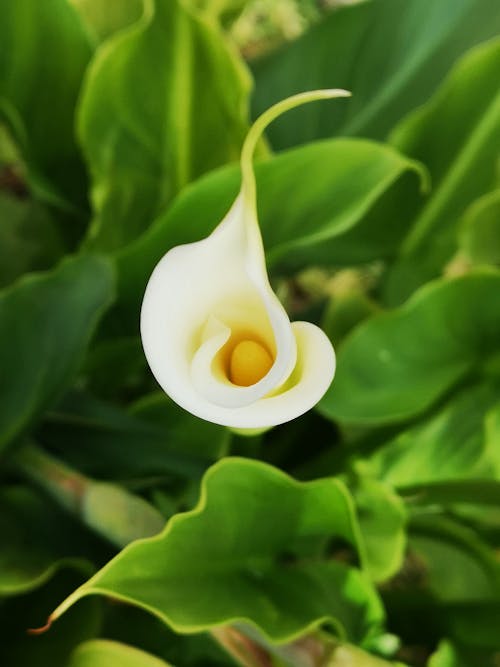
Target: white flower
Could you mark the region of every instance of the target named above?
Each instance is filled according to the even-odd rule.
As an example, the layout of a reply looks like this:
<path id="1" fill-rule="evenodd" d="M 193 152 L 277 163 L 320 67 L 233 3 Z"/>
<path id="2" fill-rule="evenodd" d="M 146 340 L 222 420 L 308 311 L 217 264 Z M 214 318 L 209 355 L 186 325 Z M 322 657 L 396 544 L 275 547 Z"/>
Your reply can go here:
<path id="1" fill-rule="evenodd" d="M 141 314 L 141 334 L 147 360 L 157 380 L 166 393 L 184 409 L 206 420 L 238 429 L 262 429 L 288 421 L 304 413 L 319 401 L 331 383 L 335 369 L 335 356 L 331 343 L 321 329 L 311 323 L 290 321 L 283 307 L 270 287 L 257 215 L 255 185 L 252 163 L 254 148 L 267 124 L 284 111 L 305 102 L 349 95 L 344 90 L 323 90 L 303 93 L 278 103 L 262 115 L 251 128 L 244 143 L 241 156 L 242 182 L 240 191 L 230 210 L 210 236 L 198 242 L 176 247 L 166 253 L 154 269 L 146 289 Z"/>

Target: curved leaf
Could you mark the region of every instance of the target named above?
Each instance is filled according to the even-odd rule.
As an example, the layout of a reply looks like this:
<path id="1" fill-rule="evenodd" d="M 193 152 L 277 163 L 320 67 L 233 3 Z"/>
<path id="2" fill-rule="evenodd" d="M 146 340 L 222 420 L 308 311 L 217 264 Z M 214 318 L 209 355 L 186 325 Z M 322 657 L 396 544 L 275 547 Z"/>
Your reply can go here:
<path id="1" fill-rule="evenodd" d="M 371 577 L 376 581 L 384 581 L 397 572 L 402 565 L 406 543 L 406 513 L 404 505 L 400 498 L 387 486 L 374 479 L 367 477 L 361 477 L 356 479 L 353 491 L 362 538 L 365 546 L 366 554 L 367 569 Z"/>
<path id="2" fill-rule="evenodd" d="M 271 640 L 285 641 L 325 621 L 331 621 L 339 633 L 360 641 L 381 622 L 382 612 L 376 594 L 358 569 L 349 567 L 328 555 L 328 544 L 335 540 L 355 551 L 360 544 L 352 503 L 344 486 L 333 478 L 300 484 L 276 469 L 259 462 L 243 459 L 225 459 L 212 467 L 205 476 L 199 504 L 193 511 L 173 517 L 159 537 L 133 543 L 60 605 L 50 619 L 56 619 L 79 598 L 92 593 L 101 593 L 139 606 L 154 614 L 181 634 L 200 632 L 224 623 L 245 620 L 259 627 Z"/>
<path id="3" fill-rule="evenodd" d="M 99 639 L 94 640 L 90 640 L 82 644 L 72 653 L 67 667 L 168 667 L 168 663 L 152 655 L 134 647 L 114 641 Z"/>
<path id="4" fill-rule="evenodd" d="M 298 40 L 256 63 L 253 68 L 256 80 L 253 111 L 257 116 L 271 103 L 297 92 L 313 88 L 341 87 L 353 91 L 353 96 L 346 104 L 330 109 L 320 104 L 292 112 L 270 128 L 269 136 L 274 147 L 280 149 L 335 134 L 381 138 L 410 110 L 422 104 L 435 89 L 456 59 L 465 51 L 476 44 L 497 35 L 500 29 L 500 8 L 496 0 L 375 0 L 340 8 Z"/>
<path id="5" fill-rule="evenodd" d="M 500 91 L 498 85 L 498 72 L 500 68 L 500 38 L 475 48 L 460 61 L 436 95 L 423 107 L 414 112 L 397 127 L 391 138 L 393 145 L 406 154 L 421 161 L 429 168 L 432 184 L 431 197 L 415 210 L 415 219 L 410 232 L 402 245 L 401 256 L 388 277 L 387 296 L 390 303 L 400 303 L 419 285 L 438 275 L 457 248 L 457 235 L 460 221 L 466 209 L 476 199 L 498 185 L 498 163 L 500 156 Z"/>
<path id="6" fill-rule="evenodd" d="M 0 450 L 17 437 L 49 406 L 54 403 L 69 383 L 78 366 L 85 348 L 101 313 L 111 300 L 113 288 L 113 277 L 109 264 L 103 259 L 90 256 L 83 256 L 67 260 L 49 274 L 31 274 L 0 294 L 0 366 L 2 370 L 0 377 Z"/>
<path id="7" fill-rule="evenodd" d="M 83 74 L 91 54 L 89 41 L 76 13 L 66 0 L 53 0 L 41 3 L 37 0 L 16 0 L 16 2 L 1 2 L 0 41 L 0 117 L 6 120 L 21 148 L 23 156 L 29 168 L 30 182 L 44 198 L 86 206 L 86 175 L 74 138 L 74 112 Z"/>
<path id="8" fill-rule="evenodd" d="M 0 597 L 22 594 L 40 586 L 52 577 L 61 568 L 74 568 L 88 575 L 92 572 L 91 558 L 92 548 L 98 544 L 97 540 L 87 531 L 76 524 L 54 504 L 28 488 L 20 486 L 7 487 L 0 489 L 0 530 L 2 537 L 0 544 Z"/>
<path id="9" fill-rule="evenodd" d="M 396 487 L 412 486 L 471 478 L 491 477 L 495 468 L 495 449 L 486 437 L 484 425 L 486 415 L 491 407 L 498 403 L 498 387 L 484 384 L 465 390 L 456 395 L 436 414 L 403 431 L 392 440 L 376 451 L 370 459 L 371 468 L 377 477 Z"/>
<path id="10" fill-rule="evenodd" d="M 403 209 L 403 203 L 419 199 L 419 183 L 425 183 L 425 174 L 418 164 L 408 160 L 387 147 L 368 141 L 336 139 L 317 143 L 284 152 L 256 165 L 259 216 L 268 262 L 277 270 L 294 270 L 309 263 L 342 264 L 368 261 L 389 254 L 397 248 L 407 230 L 403 216 L 394 216 L 391 212 L 394 206 Z M 227 212 L 238 190 L 240 179 L 239 167 L 227 167 L 207 176 L 184 190 L 148 232 L 118 254 L 119 291 L 121 300 L 135 312 L 139 306 L 147 280 L 155 264 L 167 250 L 174 246 L 198 240 L 210 233 Z"/>
<path id="11" fill-rule="evenodd" d="M 99 0 L 68 0 L 79 12 L 91 33 L 97 42 L 101 42 L 113 35 L 115 33 L 133 24 L 140 19 L 144 11 L 144 4 L 146 0 L 113 0 L 112 3 L 104 4 Z"/>
<path id="12" fill-rule="evenodd" d="M 382 424 L 400 421 L 421 413 L 441 397 L 448 390 L 474 370 L 478 371 L 498 349 L 500 330 L 500 274 L 486 270 L 451 280 L 441 280 L 422 288 L 402 307 L 392 312 L 375 317 L 359 326 L 346 340 L 339 352 L 336 378 L 319 406 L 326 416 L 360 424 Z"/>
<path id="13" fill-rule="evenodd" d="M 191 15 L 178 0 L 147 0 L 141 20 L 106 42 L 93 59 L 82 95 L 79 113 L 79 137 L 92 174 L 92 197 L 95 215 L 89 238 L 91 245 L 114 250 L 143 232 L 165 204 L 187 183 L 206 171 L 237 157 L 246 128 L 245 117 L 248 81 L 245 69 L 214 29 Z"/>
<path id="14" fill-rule="evenodd" d="M 500 265 L 500 189 L 485 195 L 476 201 L 465 214 L 459 239 L 461 248 L 468 259 L 477 264 L 493 264 Z"/>

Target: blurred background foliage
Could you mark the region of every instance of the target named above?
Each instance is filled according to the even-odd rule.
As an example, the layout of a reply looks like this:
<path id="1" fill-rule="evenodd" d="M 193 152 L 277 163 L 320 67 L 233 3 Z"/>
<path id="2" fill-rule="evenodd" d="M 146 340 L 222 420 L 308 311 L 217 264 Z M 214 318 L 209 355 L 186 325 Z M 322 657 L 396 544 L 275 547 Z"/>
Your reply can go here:
<path id="1" fill-rule="evenodd" d="M 0 666 L 5 667 L 158 667 L 265 666 L 330 667 L 499 667 L 500 651 L 500 5 L 496 0 L 102 0 L 0 0 Z M 315 411 L 250 439 L 187 414 L 160 392 L 144 362 L 138 330 L 140 302 L 152 267 L 170 247 L 205 237 L 223 217 L 239 188 L 238 155 L 251 119 L 278 100 L 298 91 L 339 86 L 353 91 L 352 99 L 306 106 L 289 113 L 270 127 L 256 160 L 259 214 L 272 284 L 291 317 L 320 323 L 339 354 L 337 377 Z M 45 634 L 30 635 L 64 599 L 61 616 Z M 135 540 L 157 534 L 168 520 L 166 531 L 149 543 Z"/>

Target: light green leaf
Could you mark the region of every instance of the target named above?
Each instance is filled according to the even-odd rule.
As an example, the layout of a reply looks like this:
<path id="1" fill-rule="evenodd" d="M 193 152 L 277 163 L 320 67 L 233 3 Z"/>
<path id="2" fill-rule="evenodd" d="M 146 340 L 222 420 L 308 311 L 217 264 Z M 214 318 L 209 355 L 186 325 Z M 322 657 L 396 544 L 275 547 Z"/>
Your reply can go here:
<path id="1" fill-rule="evenodd" d="M 336 539 L 356 551 L 360 543 L 352 502 L 344 486 L 333 478 L 300 484 L 276 469 L 262 463 L 245 459 L 225 459 L 210 469 L 204 480 L 199 504 L 193 511 L 173 517 L 159 537 L 132 543 L 94 577 L 76 591 L 60 605 L 50 619 L 56 619 L 79 598 L 92 593 L 104 594 L 139 606 L 154 614 L 179 633 L 197 633 L 223 623 L 244 620 L 260 628 L 271 640 L 284 641 L 329 620 L 339 633 L 358 641 L 369 635 L 382 620 L 382 611 L 375 592 L 359 570 L 334 559 L 328 549 Z"/>
<path id="2" fill-rule="evenodd" d="M 500 265 L 500 190 L 496 190 L 475 201 L 465 214 L 459 238 L 460 246 L 466 257 L 476 264 L 493 264 Z"/>
<path id="3" fill-rule="evenodd" d="M 72 654 L 67 667 L 168 667 L 168 663 L 152 655 L 134 647 L 114 641 L 99 639 L 94 640 L 90 640 L 80 645 Z"/>
<path id="4" fill-rule="evenodd" d="M 84 168 L 74 138 L 74 113 L 82 77 L 91 53 L 89 41 L 76 13 L 66 0 L 52 0 L 46 3 L 35 0 L 18 0 L 1 2 L 0 43 L 0 117 L 6 121 L 21 149 L 24 159 L 28 166 L 30 182 L 39 195 L 53 202 L 86 206 L 86 178 Z"/>
<path id="5" fill-rule="evenodd" d="M 322 263 L 330 265 L 369 261 L 389 254 L 397 248 L 405 233 L 404 218 L 392 215 L 393 207 L 403 210 L 403 204 L 419 199 L 419 185 L 425 181 L 425 175 L 419 166 L 384 146 L 369 141 L 338 139 L 316 143 L 282 153 L 256 165 L 259 217 L 268 263 L 275 270 L 291 271 L 312 263 Z M 121 301 L 133 312 L 137 312 L 146 282 L 154 266 L 164 253 L 174 246 L 199 240 L 208 235 L 223 218 L 238 191 L 240 180 L 239 167 L 220 169 L 185 189 L 148 232 L 118 254 L 119 291 Z"/>
<path id="6" fill-rule="evenodd" d="M 258 115 L 273 102 L 300 91 L 315 88 L 343 87 L 353 92 L 352 99 L 331 109 L 323 105 L 304 107 L 282 118 L 268 131 L 273 147 L 280 149 L 335 134 L 383 138 L 402 116 L 426 101 L 458 57 L 475 44 L 497 35 L 500 29 L 500 9 L 497 0 L 374 0 L 339 8 L 300 39 L 255 63 L 256 90 L 254 97 L 254 114 Z"/>
<path id="7" fill-rule="evenodd" d="M 497 351 L 500 332 L 500 273 L 484 270 L 454 279 L 437 281 L 422 288 L 402 308 L 375 317 L 355 329 L 339 350 L 336 377 L 320 405 L 321 412 L 329 417 L 357 424 L 385 424 L 404 420 L 423 412 L 472 371 L 480 372 Z"/>
<path id="8" fill-rule="evenodd" d="M 113 279 L 109 264 L 103 259 L 90 256 L 83 256 L 67 260 L 50 273 L 32 274 L 0 293 L 0 339 L 1 343 L 0 364 L 0 449 L 22 434 L 45 409 L 54 403 L 69 383 L 77 369 L 83 353 L 100 315 L 111 300 L 113 288 Z"/>
<path id="9" fill-rule="evenodd" d="M 387 486 L 374 479 L 367 477 L 358 477 L 354 484 L 353 491 L 362 538 L 365 546 L 367 567 L 370 576 L 376 581 L 384 581 L 397 572 L 402 565 L 406 543 L 406 512 L 402 500 Z"/>
<path id="10" fill-rule="evenodd" d="M 432 184 L 432 192 L 428 200 L 415 211 L 416 216 L 411 230 L 403 244 L 400 258 L 389 275 L 386 296 L 390 303 L 400 303 L 419 285 L 438 275 L 457 248 L 457 234 L 461 218 L 469 205 L 480 196 L 488 192 L 498 184 L 498 164 L 500 157 L 500 91 L 497 83 L 500 66 L 500 38 L 475 48 L 460 61 L 436 95 L 423 107 L 414 112 L 398 126 L 392 135 L 392 144 L 406 154 L 421 161 L 429 168 Z"/>
<path id="11" fill-rule="evenodd" d="M 144 5 L 147 0 L 115 0 L 109 3 L 104 3 L 99 0 L 68 0 L 78 11 L 96 42 L 100 42 L 104 41 L 115 33 L 131 25 L 140 19 L 144 11 Z"/>
<path id="12" fill-rule="evenodd" d="M 82 528 L 51 502 L 32 490 L 22 486 L 6 486 L 0 490 L 0 531 L 2 538 L 0 545 L 0 597 L 22 594 L 40 586 L 52 577 L 60 568 L 74 568 L 89 576 L 93 569 L 90 562 L 92 550 L 98 543 L 89 532 Z"/>
<path id="13" fill-rule="evenodd" d="M 478 667 L 479 663 L 483 667 L 494 667 L 493 656 L 490 656 L 491 662 L 489 660 L 487 655 L 482 652 L 460 649 L 447 640 L 443 640 L 439 645 L 435 653 L 433 653 L 429 660 L 428 667 Z"/>
<path id="14" fill-rule="evenodd" d="M 90 68 L 82 95 L 79 113 L 79 137 L 92 174 L 92 198 L 95 214 L 89 237 L 92 246 L 107 249 L 115 249 L 130 241 L 146 229 L 154 218 L 182 187 L 206 171 L 237 158 L 246 129 L 246 106 L 249 84 L 245 68 L 214 28 L 196 18 L 177 0 L 147 0 L 141 20 L 107 41 L 97 53 Z"/>
<path id="15" fill-rule="evenodd" d="M 401 432 L 395 438 L 379 449 L 370 458 L 370 464 L 375 475 L 395 487 L 401 487 L 468 478 L 490 477 L 494 471 L 494 449 L 487 441 L 484 426 L 485 416 L 491 406 L 498 403 L 498 386 L 480 385 L 472 388 L 469 387 L 455 396 L 440 410 L 434 415 Z"/>

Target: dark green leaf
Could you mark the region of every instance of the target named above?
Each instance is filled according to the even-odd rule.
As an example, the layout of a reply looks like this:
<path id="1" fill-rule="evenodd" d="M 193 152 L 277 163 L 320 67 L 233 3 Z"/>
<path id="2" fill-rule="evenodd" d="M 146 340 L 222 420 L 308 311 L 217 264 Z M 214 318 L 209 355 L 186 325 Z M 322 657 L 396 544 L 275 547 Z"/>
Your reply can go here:
<path id="1" fill-rule="evenodd" d="M 142 478 L 167 479 L 173 475 L 198 479 L 213 461 L 226 453 L 230 437 L 227 429 L 194 417 L 174 404 L 169 398 L 160 393 L 144 398 L 135 410 L 135 414 L 79 392 L 66 396 L 62 403 L 48 413 L 39 434 L 41 440 L 86 474 L 109 480 L 136 481 Z"/>
<path id="2" fill-rule="evenodd" d="M 25 595 L 20 595 L 0 602 L 0 614 L 2 621 L 0 625 L 0 664 L 4 667 L 67 667 L 69 655 L 77 645 L 99 633 L 101 622 L 101 601 L 94 599 L 88 599 L 73 609 L 62 621 L 60 625 L 41 635 L 31 635 L 26 632 L 30 628 L 38 628 L 45 623 L 47 615 L 59 599 L 81 582 L 82 577 L 74 572 L 63 571 L 42 588 Z"/>
<path id="3" fill-rule="evenodd" d="M 47 212 L 39 203 L 8 196 L 0 191 L 0 286 L 5 286 L 24 273 L 29 271 L 47 269 L 62 255 L 62 244 L 56 229 Z"/>
<path id="4" fill-rule="evenodd" d="M 50 501 L 31 490 L 21 486 L 7 487 L 0 489 L 0 531 L 2 538 L 0 545 L 0 597 L 21 594 L 36 588 L 52 577 L 57 570 L 70 567 L 78 569 L 88 576 L 93 570 L 90 560 L 93 549 L 98 543 L 89 532 L 82 528 Z"/>
<path id="5" fill-rule="evenodd" d="M 398 126 L 392 136 L 392 143 L 404 153 L 423 162 L 430 170 L 433 191 L 427 202 L 417 208 L 413 226 L 402 247 L 401 256 L 389 276 L 386 292 L 387 299 L 392 303 L 400 303 L 418 286 L 439 274 L 457 248 L 457 234 L 461 218 L 469 205 L 480 196 L 488 192 L 498 184 L 497 166 L 500 155 L 500 91 L 497 84 L 497 75 L 500 68 L 500 38 L 475 48 L 461 60 L 435 96 L 423 107 L 414 112 Z"/>
<path id="6" fill-rule="evenodd" d="M 269 130 L 273 146 L 278 149 L 336 134 L 383 138 L 402 116 L 425 101 L 436 88 L 457 58 L 473 45 L 497 35 L 500 29 L 500 7 L 495 0 L 374 0 L 340 8 L 298 40 L 255 64 L 256 89 L 254 107 L 256 116 L 273 102 L 295 93 L 310 89 L 342 87 L 354 92 L 350 100 L 331 108 L 324 104 L 308 105 L 285 116 Z"/>
<path id="7" fill-rule="evenodd" d="M 102 259 L 89 256 L 83 256 L 67 260 L 50 273 L 30 275 L 0 294 L 0 337 L 1 343 L 0 364 L 2 371 L 0 378 L 0 448 L 4 447 L 15 438 L 22 434 L 45 409 L 54 403 L 73 377 L 99 316 L 112 299 L 113 279 L 109 264 Z"/>
<path id="8" fill-rule="evenodd" d="M 0 42 L 0 114 L 7 122 L 20 147 L 29 169 L 30 182 L 39 194 L 52 202 L 86 206 L 86 177 L 74 138 L 74 112 L 83 74 L 91 54 L 89 41 L 76 13 L 66 0 L 51 0 L 45 3 L 34 0 L 17 0 L 13 2 L 1 1 Z"/>

